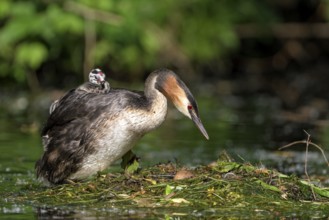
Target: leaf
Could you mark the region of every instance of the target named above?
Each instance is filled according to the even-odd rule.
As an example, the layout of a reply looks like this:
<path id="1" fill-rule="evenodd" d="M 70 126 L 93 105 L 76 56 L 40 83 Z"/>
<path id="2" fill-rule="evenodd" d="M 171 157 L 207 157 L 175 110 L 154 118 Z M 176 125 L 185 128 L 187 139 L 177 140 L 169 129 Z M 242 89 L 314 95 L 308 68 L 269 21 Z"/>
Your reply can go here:
<path id="1" fill-rule="evenodd" d="M 24 82 L 26 79 L 26 72 L 25 72 L 26 70 L 20 66 L 18 66 L 14 68 L 13 73 L 14 78 L 19 82 Z"/>
<path id="2" fill-rule="evenodd" d="M 136 160 L 134 160 L 132 164 L 130 164 L 126 167 L 125 172 L 127 174 L 132 174 L 136 172 L 138 170 L 139 166 L 139 162 Z"/>
<path id="3" fill-rule="evenodd" d="M 218 171 L 222 173 L 226 173 L 238 168 L 242 165 L 234 162 L 221 162 L 219 161 L 217 166 L 214 168 Z"/>
<path id="4" fill-rule="evenodd" d="M 22 17 L 26 17 L 32 16 L 36 13 L 36 9 L 37 5 L 35 3 L 27 1 L 20 1 L 22 2 L 18 2 L 11 7 L 11 13 L 13 17 L 18 17 L 16 16 Z"/>
<path id="5" fill-rule="evenodd" d="M 135 173 L 139 168 L 139 164 L 138 159 L 134 153 L 130 150 L 124 155 L 123 154 L 121 165 L 122 168 L 125 169 L 125 173 L 129 175 Z"/>
<path id="6" fill-rule="evenodd" d="M 317 194 L 322 196 L 325 197 L 329 198 L 329 188 L 322 188 L 315 186 L 312 184 L 306 181 L 302 180 L 299 182 L 302 183 L 302 184 L 310 187 L 314 189 L 314 192 L 318 193 Z"/>
<path id="7" fill-rule="evenodd" d="M 6 17 L 10 12 L 11 7 L 11 3 L 9 1 L 3 0 L 1 1 L 0 2 L 0 18 Z"/>
<path id="8" fill-rule="evenodd" d="M 11 46 L 15 43 L 23 39 L 29 34 L 30 30 L 28 23 L 28 19 L 25 19 L 25 24 L 22 22 L 23 20 L 19 18 L 14 18 L 16 19 L 12 19 L 9 21 L 7 23 L 3 28 L 2 26 L 0 37 L 0 46 L 2 47 L 9 46 L 7 45 Z"/>
<path id="9" fill-rule="evenodd" d="M 157 183 L 157 181 L 152 179 L 145 178 L 144 180 L 152 184 L 152 185 L 156 185 Z"/>
<path id="10" fill-rule="evenodd" d="M 181 204 L 182 203 L 189 204 L 190 202 L 183 198 L 174 198 L 169 201 L 171 201 L 175 203 L 177 203 Z"/>
<path id="11" fill-rule="evenodd" d="M 155 33 L 157 33 L 151 28 L 145 28 L 145 31 L 143 37 L 141 38 L 141 42 L 143 46 L 148 53 L 154 53 L 159 50 L 161 45 L 160 44 L 159 39 L 157 37 Z"/>
<path id="12" fill-rule="evenodd" d="M 270 185 L 266 183 L 261 180 L 256 180 L 256 183 L 259 183 L 263 188 L 273 191 L 282 193 L 281 192 L 281 190 L 275 186 L 271 185 Z"/>
<path id="13" fill-rule="evenodd" d="M 120 194 L 116 195 L 120 198 L 127 199 L 131 197 L 127 194 L 121 193 L 123 194 Z"/>
<path id="14" fill-rule="evenodd" d="M 24 65 L 33 69 L 35 69 L 39 67 L 43 61 L 47 58 L 48 54 L 48 52 L 46 48 L 43 44 L 34 42 L 36 43 L 24 43 L 19 45 L 16 51 L 16 56 L 15 60 L 17 64 Z"/>
<path id="15" fill-rule="evenodd" d="M 321 196 L 329 198 L 329 189 L 327 188 L 321 188 L 314 186 L 313 187 L 314 191 L 319 195 L 321 195 Z"/>
<path id="16" fill-rule="evenodd" d="M 170 185 L 166 185 L 165 191 L 165 195 L 170 195 L 168 194 L 172 193 L 172 187 Z"/>

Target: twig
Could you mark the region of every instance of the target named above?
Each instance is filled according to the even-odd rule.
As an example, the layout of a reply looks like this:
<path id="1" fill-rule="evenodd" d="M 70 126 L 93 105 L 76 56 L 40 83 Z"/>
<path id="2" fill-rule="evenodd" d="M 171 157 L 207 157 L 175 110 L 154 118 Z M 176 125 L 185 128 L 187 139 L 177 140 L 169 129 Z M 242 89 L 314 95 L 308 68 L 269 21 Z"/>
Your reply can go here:
<path id="1" fill-rule="evenodd" d="M 322 153 L 323 157 L 329 167 L 329 163 L 327 157 L 326 157 L 324 152 L 322 148 L 314 143 L 310 141 L 309 142 L 308 144 L 314 147 L 315 147 Z M 279 150 L 280 150 L 290 147 L 294 145 L 301 144 L 305 144 L 308 142 L 305 140 L 303 141 L 296 141 L 288 144 L 279 148 Z"/>
<path id="2" fill-rule="evenodd" d="M 27 71 L 27 81 L 30 88 L 33 94 L 37 94 L 40 90 L 40 84 L 37 76 L 35 71 L 29 70 L 31 71 Z"/>
<path id="3" fill-rule="evenodd" d="M 304 130 L 304 131 L 307 135 L 306 145 L 305 156 L 304 171 L 306 176 L 309 183 L 311 184 L 311 180 L 308 174 L 307 167 L 308 162 L 307 157 L 308 159 L 308 154 L 310 139 L 310 134 L 308 133 Z M 313 187 L 310 187 L 312 192 L 313 198 L 315 200 L 317 199 Z"/>
<path id="4" fill-rule="evenodd" d="M 294 145 L 302 143 L 306 144 L 305 155 L 304 171 L 308 182 L 309 182 L 313 197 L 314 200 L 317 200 L 316 195 L 312 186 L 311 185 L 311 180 L 308 174 L 307 168 L 308 162 L 308 155 L 309 147 L 310 145 L 315 147 L 319 150 L 320 150 L 328 166 L 329 166 L 329 164 L 324 152 L 322 148 L 319 146 L 311 142 L 310 138 L 311 136 L 309 133 L 304 130 L 307 136 L 307 140 L 305 141 L 296 141 L 279 148 L 279 150 L 290 147 Z"/>
<path id="5" fill-rule="evenodd" d="M 307 167 L 308 159 L 307 161 L 308 156 L 308 152 L 310 140 L 310 134 L 308 134 L 305 130 L 303 131 L 307 134 L 306 147 L 305 152 L 305 156 L 304 171 L 306 176 L 308 180 L 310 179 L 307 171 Z"/>

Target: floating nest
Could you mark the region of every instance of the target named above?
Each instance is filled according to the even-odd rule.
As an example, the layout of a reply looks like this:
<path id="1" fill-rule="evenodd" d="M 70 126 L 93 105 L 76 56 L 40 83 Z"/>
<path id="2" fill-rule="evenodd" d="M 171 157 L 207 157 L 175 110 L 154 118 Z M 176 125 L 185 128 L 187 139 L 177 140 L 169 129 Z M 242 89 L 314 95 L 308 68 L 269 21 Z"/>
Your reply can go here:
<path id="1" fill-rule="evenodd" d="M 288 176 L 273 170 L 257 167 L 247 163 L 243 164 L 228 160 L 221 159 L 209 165 L 192 168 L 182 167 L 172 163 L 158 165 L 141 169 L 132 174 L 121 172 L 116 172 L 100 174 L 84 182 L 61 185 L 49 188 L 44 187 L 37 183 L 26 184 L 18 194 L 8 196 L 9 200 L 31 204 L 36 207 L 79 207 L 104 208 L 108 207 L 127 208 L 152 208 L 176 210 L 175 213 L 195 212 L 195 210 L 203 210 L 209 214 L 218 211 L 226 212 L 234 210 L 262 210 L 270 213 L 278 208 L 282 212 L 295 208 L 311 210 L 321 210 L 329 215 L 329 188 L 324 188 L 294 176 Z"/>

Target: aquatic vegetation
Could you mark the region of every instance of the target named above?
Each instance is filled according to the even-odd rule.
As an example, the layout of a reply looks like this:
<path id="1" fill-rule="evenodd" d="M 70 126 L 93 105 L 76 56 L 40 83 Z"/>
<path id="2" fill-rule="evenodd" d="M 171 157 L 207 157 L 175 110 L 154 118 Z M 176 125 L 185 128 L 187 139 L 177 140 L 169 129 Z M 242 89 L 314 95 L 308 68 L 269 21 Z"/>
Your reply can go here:
<path id="1" fill-rule="evenodd" d="M 300 179 L 295 176 L 287 176 L 276 171 L 257 167 L 247 163 L 243 164 L 230 161 L 219 160 L 209 165 L 192 168 L 181 167 L 173 163 L 161 164 L 152 167 L 144 168 L 135 173 L 127 175 L 122 172 L 115 172 L 99 175 L 85 182 L 73 183 L 46 188 L 34 183 L 26 185 L 18 195 L 9 195 L 10 199 L 16 202 L 27 202 L 37 207 L 43 206 L 54 207 L 91 207 L 98 208 L 119 207 L 168 209 L 180 213 L 201 212 L 205 215 L 213 216 L 224 211 L 231 212 L 238 210 L 252 210 L 260 215 L 276 210 L 280 216 L 284 213 L 291 213 L 292 209 L 296 213 L 304 211 L 306 206 L 308 211 L 316 210 L 314 215 L 329 216 L 329 188 L 323 188 Z M 178 177 L 175 175 L 183 175 Z"/>

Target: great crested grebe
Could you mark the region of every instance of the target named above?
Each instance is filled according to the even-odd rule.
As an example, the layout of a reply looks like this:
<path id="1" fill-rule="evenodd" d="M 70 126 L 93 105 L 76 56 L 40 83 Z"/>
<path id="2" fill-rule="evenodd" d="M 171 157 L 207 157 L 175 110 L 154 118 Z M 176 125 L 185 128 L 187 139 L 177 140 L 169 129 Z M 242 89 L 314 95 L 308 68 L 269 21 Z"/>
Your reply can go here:
<path id="1" fill-rule="evenodd" d="M 197 104 L 191 93 L 187 87 L 174 72 L 167 69 L 160 69 L 151 73 L 146 80 L 144 92 L 135 92 L 123 89 L 112 89 L 106 94 L 84 93 L 70 93 L 61 99 L 61 105 L 50 115 L 42 132 L 42 136 L 47 136 L 49 140 L 45 147 L 45 151 L 42 157 L 36 164 L 36 171 L 38 179 L 48 184 L 58 184 L 73 180 L 80 180 L 105 169 L 110 165 L 132 149 L 136 142 L 145 134 L 161 125 L 165 118 L 167 111 L 167 97 L 175 105 L 177 109 L 192 120 L 204 136 L 209 139 L 208 135 L 200 119 Z"/>
<path id="2" fill-rule="evenodd" d="M 94 69 L 93 68 L 89 74 L 89 82 L 87 82 L 74 89 L 77 92 L 81 92 L 102 93 L 108 93 L 108 92 L 110 89 L 110 84 L 106 81 L 105 80 L 106 75 L 98 68 Z M 49 109 L 49 110 L 50 115 L 56 108 L 59 104 L 59 101 L 61 100 L 55 100 L 51 105 Z"/>

